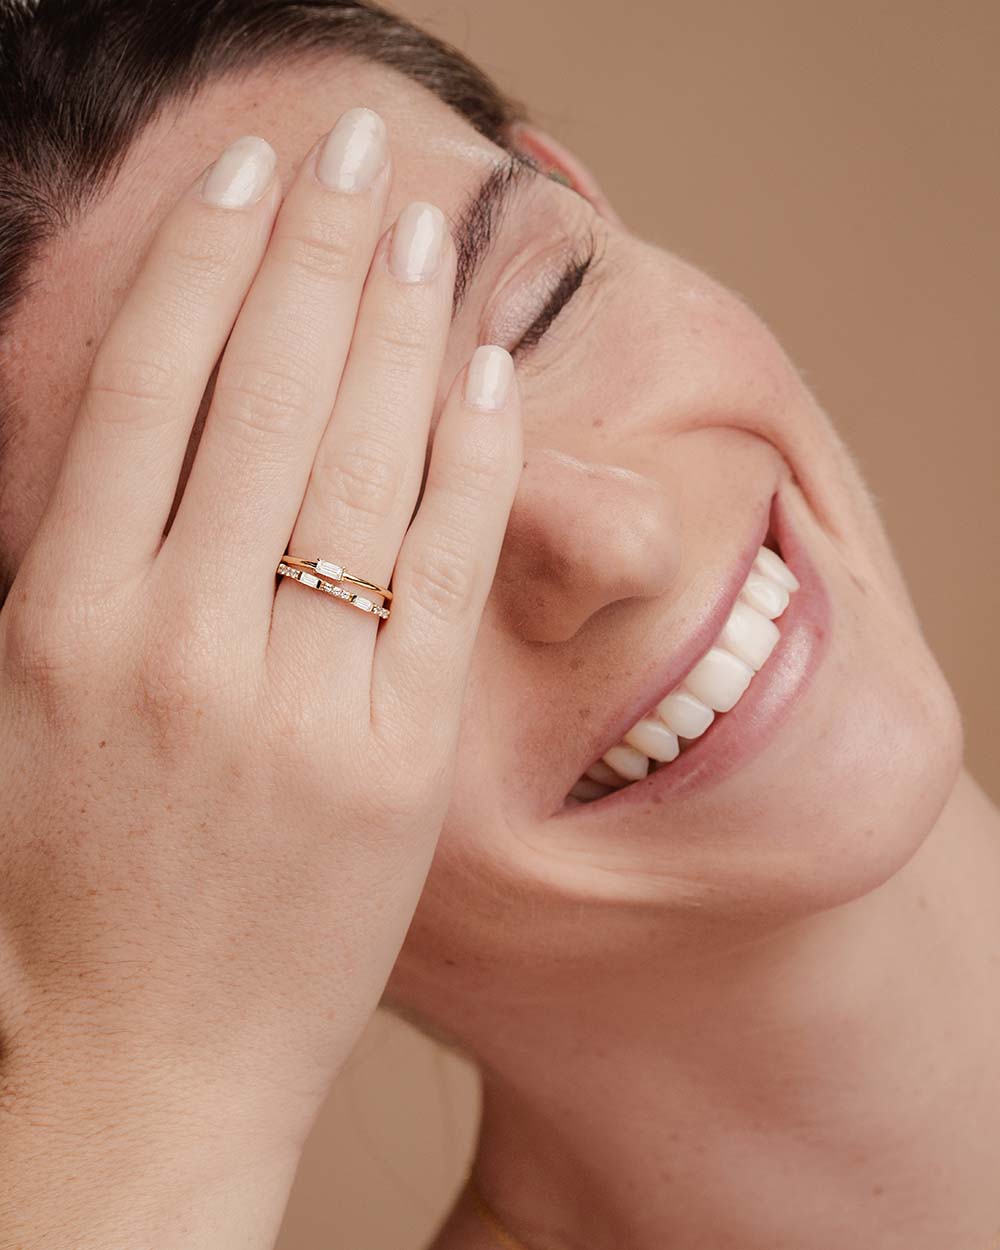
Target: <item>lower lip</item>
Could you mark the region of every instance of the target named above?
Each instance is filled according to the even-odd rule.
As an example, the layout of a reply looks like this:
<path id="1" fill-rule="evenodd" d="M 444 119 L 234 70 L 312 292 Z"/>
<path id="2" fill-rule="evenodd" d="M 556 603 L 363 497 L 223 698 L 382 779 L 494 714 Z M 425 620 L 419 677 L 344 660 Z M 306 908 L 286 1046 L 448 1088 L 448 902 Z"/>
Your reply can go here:
<path id="1" fill-rule="evenodd" d="M 832 613 L 828 592 L 807 552 L 790 523 L 780 490 L 773 505 L 773 526 L 782 558 L 798 579 L 800 588 L 791 595 L 789 605 L 777 620 L 781 635 L 776 647 L 731 712 L 719 713 L 705 734 L 691 742 L 678 757 L 647 776 L 597 800 L 566 805 L 561 812 L 578 816 L 592 808 L 595 819 L 641 804 L 663 802 L 667 796 L 683 794 L 714 785 L 762 751 L 807 690 L 830 642 Z"/>

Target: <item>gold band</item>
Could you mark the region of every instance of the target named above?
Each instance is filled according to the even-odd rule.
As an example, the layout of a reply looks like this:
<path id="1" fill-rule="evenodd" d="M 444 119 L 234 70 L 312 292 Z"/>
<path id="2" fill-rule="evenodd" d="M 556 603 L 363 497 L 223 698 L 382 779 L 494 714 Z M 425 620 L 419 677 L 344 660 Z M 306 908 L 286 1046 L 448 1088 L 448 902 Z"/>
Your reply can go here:
<path id="1" fill-rule="evenodd" d="M 478 1217 L 490 1231 L 495 1241 L 506 1250 L 528 1250 L 524 1243 L 516 1239 L 507 1227 L 503 1224 L 482 1193 L 475 1179 L 472 1168 L 466 1175 L 466 1185 Z"/>
<path id="2" fill-rule="evenodd" d="M 381 596 L 386 600 L 391 601 L 393 597 L 392 591 L 376 584 L 346 572 L 342 566 L 320 559 L 307 559 L 296 557 L 286 554 L 283 558 L 284 562 L 294 567 L 313 570 L 322 576 L 336 582 L 349 582 L 371 591 Z"/>
<path id="3" fill-rule="evenodd" d="M 361 610 L 385 620 L 389 619 L 392 610 L 377 604 L 334 582 L 325 580 L 308 568 L 297 567 L 283 560 L 277 566 L 276 575 L 288 577 L 312 588 L 344 601 Z"/>

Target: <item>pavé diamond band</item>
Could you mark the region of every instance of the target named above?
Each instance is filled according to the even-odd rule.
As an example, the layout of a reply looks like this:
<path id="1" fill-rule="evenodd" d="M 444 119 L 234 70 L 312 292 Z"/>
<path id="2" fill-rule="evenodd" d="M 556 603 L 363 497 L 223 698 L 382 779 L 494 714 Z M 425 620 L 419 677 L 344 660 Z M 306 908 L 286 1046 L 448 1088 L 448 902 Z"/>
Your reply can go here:
<path id="1" fill-rule="evenodd" d="M 323 560 L 305 560 L 295 557 L 285 556 L 279 564 L 276 571 L 279 576 L 286 576 L 344 601 L 361 610 L 387 620 L 392 610 L 377 604 L 367 597 L 363 597 L 336 582 L 350 581 L 390 600 L 393 592 L 346 573 L 342 567 Z"/>

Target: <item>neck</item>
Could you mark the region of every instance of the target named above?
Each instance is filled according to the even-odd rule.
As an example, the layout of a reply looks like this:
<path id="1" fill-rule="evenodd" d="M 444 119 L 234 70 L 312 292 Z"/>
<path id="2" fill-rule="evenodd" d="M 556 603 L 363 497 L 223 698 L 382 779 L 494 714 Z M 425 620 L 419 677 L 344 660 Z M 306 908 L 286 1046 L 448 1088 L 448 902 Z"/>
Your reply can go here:
<path id="1" fill-rule="evenodd" d="M 933 831 L 907 865 L 881 888 L 714 963 L 644 981 L 575 997 L 575 1006 L 512 1022 L 477 1048 L 483 1071 L 483 1116 L 474 1172 L 482 1193 L 528 1250 L 697 1250 L 758 1246 L 840 1250 L 845 1245 L 877 1245 L 883 1250 L 986 1250 L 1000 1234 L 1000 1203 L 995 1186 L 1000 1144 L 1000 1085 L 995 1076 L 1000 1049 L 1000 906 L 1000 813 L 964 769 Z M 479 1222 L 471 1245 L 498 1245 Z"/>

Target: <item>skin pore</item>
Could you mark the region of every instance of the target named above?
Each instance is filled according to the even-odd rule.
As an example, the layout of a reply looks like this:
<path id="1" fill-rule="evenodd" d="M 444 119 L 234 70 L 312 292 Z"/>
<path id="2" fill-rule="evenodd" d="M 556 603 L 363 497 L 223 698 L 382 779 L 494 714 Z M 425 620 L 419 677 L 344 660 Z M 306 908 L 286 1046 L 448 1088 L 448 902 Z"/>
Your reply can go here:
<path id="1" fill-rule="evenodd" d="M 457 788 L 426 888 L 389 986 L 391 1001 L 474 1055 L 484 1071 L 483 1130 L 475 1166 L 481 1189 L 530 1250 L 841 1250 L 849 1244 L 891 1250 L 984 1250 L 1000 1229 L 994 1177 L 1000 1146 L 1000 1003 L 995 989 L 1000 939 L 1000 815 L 962 765 L 962 725 L 953 697 L 925 641 L 876 509 L 845 446 L 772 336 L 741 300 L 678 258 L 627 233 L 583 166 L 543 135 L 524 131 L 524 149 L 546 167 L 560 163 L 576 191 L 542 177 L 528 180 L 504 213 L 492 248 L 460 307 L 441 378 L 440 397 L 478 341 L 515 348 L 572 256 L 595 246 L 596 261 L 545 337 L 517 359 L 525 413 L 526 465 L 468 690 Z M 386 224 L 413 198 L 434 201 L 454 220 L 502 153 L 424 90 L 386 69 L 327 58 L 217 83 L 184 109 L 169 110 L 145 133 L 107 197 L 47 253 L 24 307 L 7 375 L 29 419 L 11 442 L 0 530 L 16 561 L 27 546 L 50 489 L 90 361 L 160 219 L 181 189 L 232 137 L 256 132 L 276 146 L 284 184 L 310 145 L 348 107 L 367 104 L 386 118 L 396 171 Z M 775 491 L 831 598 L 831 623 L 820 665 L 763 748 L 719 781 L 617 808 L 555 811 L 622 709 L 647 690 L 651 707 L 664 660 L 686 643 L 718 586 L 730 576 Z M 495 1244 L 462 1197 L 432 1250 L 483 1250 Z"/>

